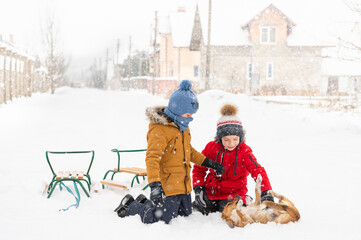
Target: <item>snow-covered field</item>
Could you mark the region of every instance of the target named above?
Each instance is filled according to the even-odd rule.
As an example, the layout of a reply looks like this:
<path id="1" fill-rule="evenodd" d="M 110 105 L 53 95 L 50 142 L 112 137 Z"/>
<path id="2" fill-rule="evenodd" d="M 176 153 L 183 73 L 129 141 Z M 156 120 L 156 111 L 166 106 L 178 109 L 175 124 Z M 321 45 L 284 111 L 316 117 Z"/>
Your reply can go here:
<path id="1" fill-rule="evenodd" d="M 266 169 L 274 190 L 285 195 L 295 203 L 301 214 L 300 222 L 283 225 L 277 225 L 273 223 L 248 225 L 244 228 L 229 228 L 217 212 L 206 217 L 197 212 L 186 218 L 179 217 L 167 225 L 161 222 L 150 225 L 143 225 L 138 216 L 120 219 L 113 211 L 125 194 L 130 193 L 136 195 L 142 192 L 143 183 L 129 190 L 113 188 L 91 192 L 91 198 L 87 198 L 83 192 L 79 208 L 66 211 L 58 211 L 76 202 L 66 190 L 56 189 L 49 200 L 43 193 L 45 184 L 50 182 L 52 176 L 45 158 L 45 151 L 82 150 L 95 150 L 95 159 L 90 173 L 95 184 L 100 181 L 107 170 L 116 167 L 116 155 L 109 150 L 113 148 L 126 149 L 145 148 L 148 122 L 145 115 L 145 108 L 149 106 L 167 104 L 167 100 L 140 92 L 103 91 L 92 89 L 80 89 L 62 88 L 57 90 L 55 95 L 45 94 L 35 94 L 30 98 L 17 99 L 0 107 L 0 239 L 9 240 L 26 239 L 133 239 L 141 237 L 145 239 L 270 239 L 361 239 L 361 187 L 361 115 L 357 113 L 338 113 L 306 108 L 298 105 L 280 105 L 253 100 L 246 96 L 236 95 L 214 90 L 199 94 L 200 108 L 191 124 L 192 145 L 200 151 L 214 137 L 220 107 L 225 103 L 235 103 L 239 108 L 239 115 L 247 132 L 247 142 L 252 148 L 259 161 Z M 144 157 L 139 155 L 134 159 L 124 159 L 123 165 L 144 166 Z M 130 186 L 131 175 L 122 174 L 118 180 Z M 249 194 L 253 195 L 254 182 L 249 179 Z M 69 161 L 58 158 L 56 162 L 64 164 Z M 144 193 L 149 197 L 149 188 Z"/>

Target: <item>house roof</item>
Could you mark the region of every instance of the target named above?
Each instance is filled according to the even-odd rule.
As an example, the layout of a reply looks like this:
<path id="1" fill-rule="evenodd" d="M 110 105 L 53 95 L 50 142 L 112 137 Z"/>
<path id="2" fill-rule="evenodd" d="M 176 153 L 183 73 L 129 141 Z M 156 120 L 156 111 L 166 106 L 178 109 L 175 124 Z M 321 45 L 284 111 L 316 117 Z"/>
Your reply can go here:
<path id="1" fill-rule="evenodd" d="M 342 0 L 333 0 L 327 1 L 327 7 L 323 1 L 304 0 L 300 1 L 278 0 L 263 0 L 251 1 L 225 0 L 223 1 L 212 1 L 211 43 L 213 45 L 227 46 L 252 45 L 249 39 L 249 35 L 247 29 L 243 30 L 242 27 L 246 26 L 253 20 L 269 9 L 276 11 L 283 16 L 292 29 L 286 43 L 290 46 L 326 46 L 335 45 L 334 37 L 335 23 L 340 21 L 340 19 L 352 19 Z M 185 8 L 185 12 L 174 11 L 170 13 L 165 22 L 159 26 L 160 32 L 172 33 L 174 45 L 178 47 L 187 47 L 190 43 L 193 24 L 197 3 L 199 8 L 200 21 L 202 26 L 203 40 L 205 44 L 207 43 L 208 19 L 208 1 L 204 0 L 189 1 Z"/>
<path id="2" fill-rule="evenodd" d="M 159 33 L 168 34 L 172 34 L 173 44 L 176 47 L 189 47 L 191 39 L 192 27 L 193 27 L 195 12 L 195 8 L 189 9 L 184 7 L 180 7 L 177 11 L 171 12 L 167 15 L 159 18 L 159 24 L 158 29 Z"/>
<path id="3" fill-rule="evenodd" d="M 361 76 L 361 62 L 359 61 L 349 61 L 340 59 L 332 58 L 327 58 L 322 60 L 322 74 L 330 76 Z"/>
<path id="4" fill-rule="evenodd" d="M 290 26 L 295 26 L 296 24 L 287 16 L 280 10 L 272 4 L 271 4 L 265 8 L 265 9 L 260 12 L 246 23 L 241 27 L 244 28 L 248 27 L 249 24 L 258 18 L 267 11 L 269 11 L 269 10 L 278 12 L 286 21 Z"/>
<path id="5" fill-rule="evenodd" d="M 170 26 L 173 39 L 173 42 L 174 46 L 179 47 L 189 47 L 191 39 L 191 37 L 193 26 L 194 21 L 195 11 L 189 11 L 185 10 L 184 12 L 176 12 L 175 14 L 171 14 L 170 17 L 170 21 L 171 25 Z"/>

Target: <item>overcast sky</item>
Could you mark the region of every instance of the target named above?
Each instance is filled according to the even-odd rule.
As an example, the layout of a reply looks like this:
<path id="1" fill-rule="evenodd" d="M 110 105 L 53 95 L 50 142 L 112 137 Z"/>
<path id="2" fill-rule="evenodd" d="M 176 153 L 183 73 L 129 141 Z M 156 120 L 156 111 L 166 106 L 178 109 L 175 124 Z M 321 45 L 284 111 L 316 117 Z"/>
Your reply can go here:
<path id="1" fill-rule="evenodd" d="M 0 0 L 0 33 L 6 39 L 9 34 L 14 34 L 15 42 L 35 54 L 41 50 L 41 36 L 40 25 L 48 15 L 54 15 L 56 19 L 64 49 L 72 58 L 72 69 L 79 69 L 91 64 L 95 58 L 105 57 L 106 49 L 110 48 L 110 55 L 115 54 L 117 39 L 120 39 L 121 54 L 126 56 L 130 36 L 132 35 L 133 49 L 145 48 L 149 46 L 151 27 L 154 22 L 154 11 L 158 10 L 160 15 L 164 15 L 170 11 L 175 11 L 179 5 L 189 5 L 198 2 L 202 11 L 207 12 L 208 0 Z M 221 8 L 225 12 L 229 11 L 234 13 L 238 8 L 250 8 L 249 14 L 255 14 L 272 3 L 284 11 L 286 15 L 296 22 L 305 20 L 308 16 L 317 17 L 319 21 L 327 22 L 329 17 L 347 20 L 350 15 L 345 11 L 344 0 L 223 0 L 213 0 L 213 8 Z"/>

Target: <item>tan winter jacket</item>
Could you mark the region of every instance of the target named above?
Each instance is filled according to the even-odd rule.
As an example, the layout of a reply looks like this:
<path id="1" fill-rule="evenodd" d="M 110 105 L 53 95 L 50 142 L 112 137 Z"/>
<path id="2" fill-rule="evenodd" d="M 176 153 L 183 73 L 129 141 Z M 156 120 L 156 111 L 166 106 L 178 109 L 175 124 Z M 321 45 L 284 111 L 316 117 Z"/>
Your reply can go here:
<path id="1" fill-rule="evenodd" d="M 191 137 L 189 128 L 181 133 L 177 125 L 168 121 L 161 111 L 166 107 L 153 107 L 151 108 L 147 108 L 146 113 L 150 121 L 147 137 L 148 147 L 147 145 L 146 160 L 147 174 L 149 183 L 157 181 L 161 182 L 164 191 L 167 196 L 182 194 L 190 194 L 192 190 L 190 173 L 191 167 L 190 161 L 200 166 L 206 157 L 194 149 L 191 145 Z"/>

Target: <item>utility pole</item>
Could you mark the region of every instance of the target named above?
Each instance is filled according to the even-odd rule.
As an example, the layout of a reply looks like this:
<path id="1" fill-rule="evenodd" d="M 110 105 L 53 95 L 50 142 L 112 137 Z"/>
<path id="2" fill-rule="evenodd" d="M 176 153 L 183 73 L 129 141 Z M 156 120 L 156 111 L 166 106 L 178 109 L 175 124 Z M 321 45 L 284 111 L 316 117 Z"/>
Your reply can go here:
<path id="1" fill-rule="evenodd" d="M 117 42 L 117 46 L 116 59 L 116 65 L 120 64 L 119 63 L 119 51 L 120 45 L 120 41 L 118 38 Z"/>
<path id="2" fill-rule="evenodd" d="M 139 64 L 138 71 L 138 76 L 142 76 L 143 75 L 142 72 L 142 61 L 143 59 L 142 52 L 139 52 L 138 55 Z"/>
<path id="3" fill-rule="evenodd" d="M 205 90 L 208 90 L 210 87 L 210 50 L 211 31 L 211 18 L 212 4 L 211 0 L 209 0 L 208 18 L 208 35 L 207 40 L 206 57 L 206 75 Z"/>
<path id="4" fill-rule="evenodd" d="M 116 64 L 115 68 L 118 80 L 119 87 L 121 87 L 122 83 L 121 85 L 121 73 L 119 65 L 119 53 L 120 45 L 120 41 L 118 38 L 117 42 L 117 46 L 116 59 Z"/>
<path id="5" fill-rule="evenodd" d="M 131 36 L 129 36 L 129 46 L 128 61 L 128 80 L 127 89 L 129 90 L 130 85 L 130 81 L 131 67 L 131 49 L 132 45 L 131 40 L 132 42 Z"/>
<path id="6" fill-rule="evenodd" d="M 108 66 L 109 57 L 108 48 L 106 50 L 106 56 L 105 71 L 105 88 L 107 88 L 107 80 Z"/>
<path id="7" fill-rule="evenodd" d="M 99 88 L 103 88 L 103 78 L 102 69 L 102 65 L 101 58 L 97 59 L 99 60 L 99 70 L 98 74 L 100 75 L 98 75 L 99 81 Z"/>
<path id="8" fill-rule="evenodd" d="M 156 56 L 156 47 L 157 31 L 158 20 L 157 15 L 157 11 L 155 11 L 155 19 L 154 36 L 154 41 L 153 45 L 154 49 L 153 54 L 153 71 L 152 88 L 152 95 L 156 94 L 155 93 L 155 81 L 157 65 Z"/>

